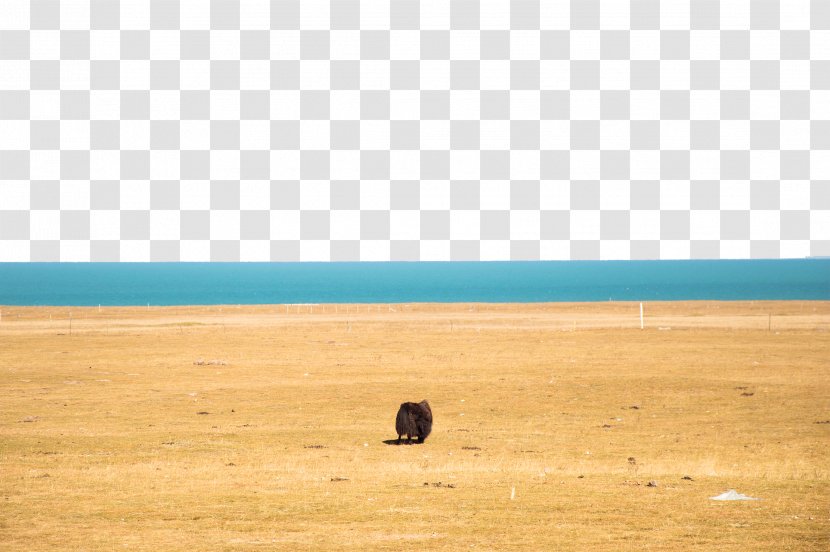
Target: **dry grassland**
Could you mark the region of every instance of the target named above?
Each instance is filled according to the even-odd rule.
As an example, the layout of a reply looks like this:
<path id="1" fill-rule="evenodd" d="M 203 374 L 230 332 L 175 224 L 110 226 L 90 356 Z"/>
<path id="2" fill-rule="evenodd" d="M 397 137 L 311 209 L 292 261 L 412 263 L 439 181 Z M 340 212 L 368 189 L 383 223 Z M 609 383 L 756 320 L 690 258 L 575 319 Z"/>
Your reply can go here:
<path id="1" fill-rule="evenodd" d="M 637 304 L 436 305 L 72 308 L 71 336 L 67 308 L 3 307 L 0 323 L 0 549 L 5 550 L 434 550 L 828 550 L 830 544 L 830 303 L 825 302 L 647 303 L 645 331 L 640 331 Z M 400 402 L 429 399 L 435 416 L 433 432 L 424 445 L 394 446 L 394 417 Z M 751 502 L 715 502 L 708 499 L 731 488 L 763 500 Z"/>

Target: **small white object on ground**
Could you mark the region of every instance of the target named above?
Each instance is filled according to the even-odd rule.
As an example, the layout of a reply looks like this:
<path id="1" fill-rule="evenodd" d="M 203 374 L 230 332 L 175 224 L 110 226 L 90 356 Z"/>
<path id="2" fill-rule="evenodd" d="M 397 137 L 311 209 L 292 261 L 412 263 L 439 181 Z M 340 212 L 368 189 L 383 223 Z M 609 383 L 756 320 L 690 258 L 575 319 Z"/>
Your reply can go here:
<path id="1" fill-rule="evenodd" d="M 761 500 L 758 498 L 752 497 L 739 493 L 732 489 L 731 489 L 726 492 L 714 497 L 710 497 L 710 500 L 726 501 L 747 500 Z"/>

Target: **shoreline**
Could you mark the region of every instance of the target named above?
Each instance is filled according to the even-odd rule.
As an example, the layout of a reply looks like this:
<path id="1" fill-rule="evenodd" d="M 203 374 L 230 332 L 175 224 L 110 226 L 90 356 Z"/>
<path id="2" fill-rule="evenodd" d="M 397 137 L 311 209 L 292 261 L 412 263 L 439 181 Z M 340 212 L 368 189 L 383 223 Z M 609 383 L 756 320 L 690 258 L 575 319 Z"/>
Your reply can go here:
<path id="1" fill-rule="evenodd" d="M 389 303 L 237 305 L 135 306 L 0 306 L 0 334 L 23 334 L 30 331 L 45 333 L 68 334 L 132 331 L 162 331 L 166 328 L 181 332 L 217 327 L 256 328 L 283 327 L 294 324 L 311 325 L 341 324 L 350 332 L 352 326 L 385 324 L 391 326 L 416 322 L 425 328 L 474 329 L 527 330 L 640 329 L 640 302 L 626 301 L 600 302 L 558 303 Z M 790 330 L 830 331 L 830 301 L 808 300 L 767 300 L 761 301 L 643 301 L 643 329 L 705 329 L 710 328 L 775 331 Z"/>
<path id="2" fill-rule="evenodd" d="M 200 303 L 178 304 L 92 304 L 88 305 L 70 304 L 0 304 L 0 309 L 36 309 L 40 308 L 107 309 L 150 309 L 199 308 L 261 308 L 309 306 L 332 307 L 400 306 L 414 307 L 423 306 L 440 306 L 444 307 L 467 306 L 497 307 L 502 306 L 557 306 L 642 304 L 679 304 L 683 303 L 696 304 L 729 304 L 733 305 L 783 303 L 787 304 L 796 303 L 823 304 L 830 306 L 830 299 L 675 299 L 631 300 L 624 299 L 620 300 L 584 301 L 414 301 L 388 302 L 383 301 L 373 302 L 314 302 L 292 303 Z"/>

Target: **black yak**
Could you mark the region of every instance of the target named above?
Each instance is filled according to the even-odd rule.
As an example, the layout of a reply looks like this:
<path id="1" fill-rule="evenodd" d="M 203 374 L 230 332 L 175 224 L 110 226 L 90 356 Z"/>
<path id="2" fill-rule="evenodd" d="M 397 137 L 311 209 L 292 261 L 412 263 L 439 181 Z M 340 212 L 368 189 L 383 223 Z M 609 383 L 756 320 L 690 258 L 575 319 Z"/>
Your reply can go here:
<path id="1" fill-rule="evenodd" d="M 425 439 L 431 432 L 433 419 L 431 409 L 429 404 L 425 399 L 419 403 L 407 402 L 401 404 L 396 419 L 396 429 L 398 436 L 397 444 L 400 444 L 402 435 L 407 435 L 407 441 L 411 440 L 412 436 L 417 436 L 417 443 L 423 443 Z"/>

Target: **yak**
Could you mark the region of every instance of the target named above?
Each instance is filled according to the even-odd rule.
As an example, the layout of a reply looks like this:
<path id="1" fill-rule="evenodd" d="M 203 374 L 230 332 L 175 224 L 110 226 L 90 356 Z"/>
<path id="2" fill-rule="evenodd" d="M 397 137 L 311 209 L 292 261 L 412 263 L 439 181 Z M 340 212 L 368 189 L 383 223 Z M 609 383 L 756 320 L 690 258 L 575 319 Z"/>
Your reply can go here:
<path id="1" fill-rule="evenodd" d="M 416 435 L 418 443 L 423 443 L 426 438 L 431 432 L 433 419 L 431 409 L 426 399 L 419 403 L 405 402 L 400 405 L 396 420 L 396 429 L 398 436 L 397 444 L 401 444 L 401 439 L 403 435 L 407 435 L 407 442 L 410 442 L 412 437 Z"/>

